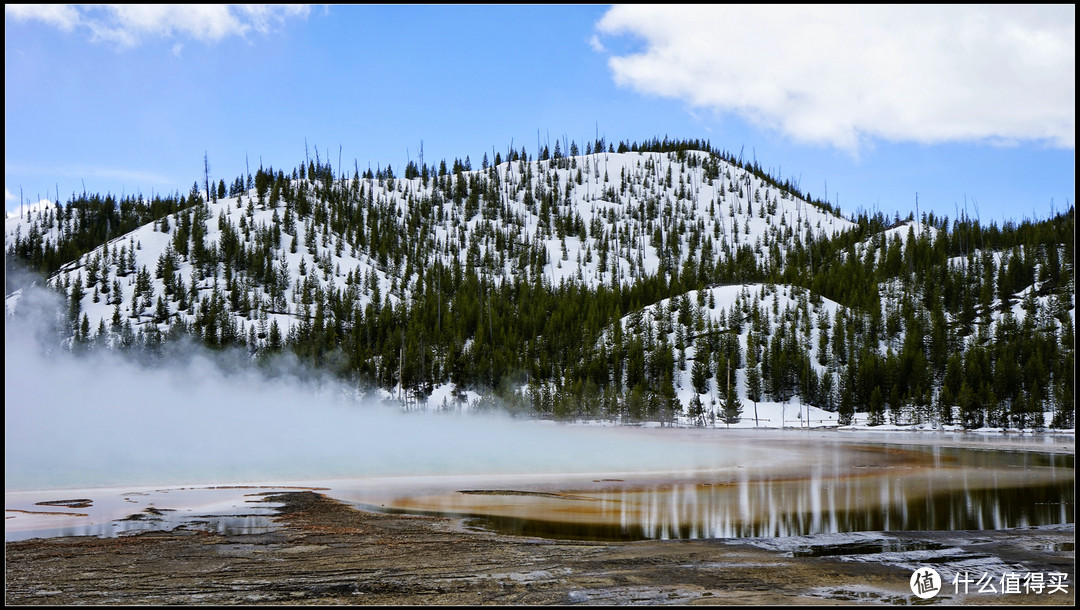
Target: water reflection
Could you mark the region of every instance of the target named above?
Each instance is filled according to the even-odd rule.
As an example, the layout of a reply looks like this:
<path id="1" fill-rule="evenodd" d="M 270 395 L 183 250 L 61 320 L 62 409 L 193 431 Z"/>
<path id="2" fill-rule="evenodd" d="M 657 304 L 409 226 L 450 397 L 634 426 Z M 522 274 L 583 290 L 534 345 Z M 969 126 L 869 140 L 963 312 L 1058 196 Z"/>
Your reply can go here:
<path id="1" fill-rule="evenodd" d="M 207 515 L 194 518 L 188 515 L 176 515 L 171 517 L 149 519 L 145 518 L 135 519 L 129 518 L 107 522 L 90 522 L 54 527 L 20 530 L 6 533 L 6 542 L 39 538 L 46 538 L 72 536 L 92 536 L 102 538 L 130 535 L 146 532 L 171 532 L 181 529 L 195 530 L 224 535 L 233 535 L 266 533 L 274 530 L 275 526 L 270 516 L 258 515 Z"/>
<path id="2" fill-rule="evenodd" d="M 77 500 L 57 500 L 63 492 L 9 492 L 6 496 L 5 540 L 9 542 L 38 538 L 65 536 L 113 537 L 154 531 L 169 532 L 179 529 L 196 530 L 229 535 L 267 533 L 275 528 L 273 518 L 280 503 L 265 501 L 266 492 L 256 492 L 254 486 L 223 486 L 219 487 L 122 490 L 82 490 L 87 497 Z M 268 489 L 288 490 L 288 487 L 272 487 Z"/>
<path id="3" fill-rule="evenodd" d="M 817 461 L 798 469 L 744 469 L 677 481 L 595 481 L 590 485 L 560 490 L 555 488 L 468 490 L 394 497 L 385 504 L 391 510 L 468 516 L 471 526 L 530 536 L 609 540 L 774 537 L 860 531 L 998 529 L 1073 522 L 1073 455 L 1011 451 L 990 451 L 939 446 L 901 448 L 867 445 L 815 453 Z"/>

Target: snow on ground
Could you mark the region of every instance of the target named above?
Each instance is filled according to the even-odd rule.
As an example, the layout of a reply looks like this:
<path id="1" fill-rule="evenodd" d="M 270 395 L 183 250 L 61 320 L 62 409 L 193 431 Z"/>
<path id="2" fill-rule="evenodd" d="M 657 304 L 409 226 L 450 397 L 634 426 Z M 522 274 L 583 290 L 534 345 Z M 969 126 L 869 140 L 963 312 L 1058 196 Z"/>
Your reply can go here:
<path id="1" fill-rule="evenodd" d="M 884 233 L 886 243 L 890 243 L 894 238 L 900 240 L 902 246 L 906 244 L 909 236 L 913 236 L 918 237 L 926 233 L 931 241 L 937 238 L 939 232 L 937 228 L 923 223 L 912 221 L 906 221 L 897 226 L 886 230 Z"/>
<path id="2" fill-rule="evenodd" d="M 799 428 L 832 427 L 839 426 L 839 414 L 801 403 L 797 396 L 794 400 L 784 403 L 770 401 L 754 403 L 742 398 L 743 407 L 740 421 L 735 424 L 726 424 L 718 417 L 710 426 L 721 428 L 779 428 L 786 427 Z"/>

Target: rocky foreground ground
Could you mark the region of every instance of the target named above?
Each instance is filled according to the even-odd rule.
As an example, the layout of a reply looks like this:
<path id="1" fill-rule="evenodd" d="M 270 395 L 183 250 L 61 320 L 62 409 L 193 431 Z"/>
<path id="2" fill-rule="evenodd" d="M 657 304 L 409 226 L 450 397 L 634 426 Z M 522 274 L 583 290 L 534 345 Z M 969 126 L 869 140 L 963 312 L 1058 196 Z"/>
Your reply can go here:
<path id="1" fill-rule="evenodd" d="M 905 532 L 800 537 L 793 539 L 604 542 L 551 540 L 513 536 L 469 529 L 459 519 L 367 513 L 312 491 L 263 494 L 265 501 L 279 504 L 277 526 L 264 534 L 213 534 L 193 525 L 166 532 L 149 532 L 112 538 L 76 537 L 27 540 L 5 544 L 5 604 L 377 604 L 381 605 L 474 604 L 868 604 L 1074 604 L 1074 530 L 1072 525 L 1014 530 L 965 532 Z M 948 581 L 933 600 L 919 600 L 908 585 L 915 565 L 934 565 L 950 579 L 951 570 L 968 569 L 974 579 L 984 572 L 998 578 L 1011 569 L 1029 572 L 1067 574 L 1066 590 L 1021 593 L 979 592 L 972 583 L 966 596 Z"/>

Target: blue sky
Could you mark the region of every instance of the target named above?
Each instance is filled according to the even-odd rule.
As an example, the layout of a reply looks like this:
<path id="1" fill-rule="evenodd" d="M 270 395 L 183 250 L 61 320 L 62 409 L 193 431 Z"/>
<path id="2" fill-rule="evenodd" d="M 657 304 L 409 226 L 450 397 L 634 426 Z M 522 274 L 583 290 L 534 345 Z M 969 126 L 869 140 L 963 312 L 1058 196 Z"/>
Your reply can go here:
<path id="1" fill-rule="evenodd" d="M 5 200 L 7 210 L 41 198 L 67 200 L 73 192 L 185 193 L 202 177 L 205 152 L 213 178 L 231 182 L 249 166 L 292 170 L 308 152 L 346 168 L 390 165 L 398 172 L 423 149 L 426 163 L 469 157 L 477 167 L 484 154 L 513 148 L 535 154 L 538 141 L 591 141 L 597 132 L 610 142 L 699 137 L 797 182 L 814 197 L 826 196 L 847 215 L 861 209 L 905 216 L 916 208 L 954 217 L 957 208 L 996 222 L 1045 217 L 1075 201 L 1075 7 L 788 7 L 782 11 L 766 6 L 322 6 L 251 9 L 223 6 L 5 6 Z"/>

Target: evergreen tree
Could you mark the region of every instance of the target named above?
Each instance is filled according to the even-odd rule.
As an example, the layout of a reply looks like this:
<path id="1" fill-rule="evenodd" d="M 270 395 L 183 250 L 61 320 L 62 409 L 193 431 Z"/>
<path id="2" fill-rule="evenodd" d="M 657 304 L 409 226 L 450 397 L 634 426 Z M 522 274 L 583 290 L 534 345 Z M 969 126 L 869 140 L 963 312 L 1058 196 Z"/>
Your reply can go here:
<path id="1" fill-rule="evenodd" d="M 726 390 L 722 406 L 722 418 L 726 424 L 737 424 L 741 420 L 742 408 L 742 404 L 733 385 Z"/>
<path id="2" fill-rule="evenodd" d="M 696 358 L 691 370 L 691 379 L 692 385 L 696 394 L 706 394 L 709 390 L 708 386 L 709 376 L 709 365 L 707 356 L 707 352 L 703 352 L 700 358 Z"/>
<path id="3" fill-rule="evenodd" d="M 704 407 L 698 395 L 699 394 L 694 394 L 691 399 L 688 408 L 688 416 L 690 417 L 690 421 L 697 425 L 704 427 L 706 424 Z"/>
<path id="4" fill-rule="evenodd" d="M 868 406 L 868 423 L 872 426 L 881 425 L 885 423 L 884 409 L 884 401 L 882 396 L 881 387 L 875 386 L 870 394 Z"/>
<path id="5" fill-rule="evenodd" d="M 81 309 L 81 301 L 85 294 L 83 286 L 83 281 L 81 272 L 76 275 L 75 281 L 72 284 L 68 304 L 68 319 L 73 325 L 78 322 Z"/>
<path id="6" fill-rule="evenodd" d="M 757 403 L 761 400 L 763 388 L 762 385 L 761 375 L 757 365 L 756 349 L 751 346 L 747 350 L 747 398 L 754 403 L 754 410 L 755 426 L 758 426 L 758 420 Z"/>

